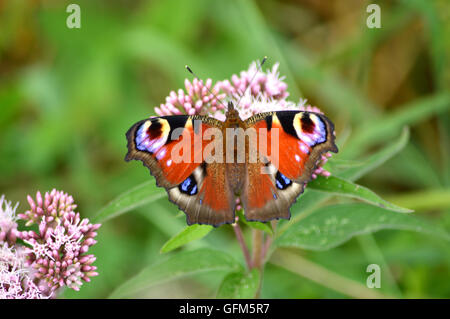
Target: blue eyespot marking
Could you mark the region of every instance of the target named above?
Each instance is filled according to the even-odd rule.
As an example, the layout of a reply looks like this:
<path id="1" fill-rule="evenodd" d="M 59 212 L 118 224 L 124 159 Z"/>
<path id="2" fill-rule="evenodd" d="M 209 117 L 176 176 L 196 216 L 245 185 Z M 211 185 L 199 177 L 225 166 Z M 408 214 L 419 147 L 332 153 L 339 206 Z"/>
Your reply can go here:
<path id="1" fill-rule="evenodd" d="M 191 196 L 197 194 L 198 190 L 197 182 L 196 181 L 193 175 L 191 175 L 178 186 L 179 190 L 183 193 Z"/>
<path id="2" fill-rule="evenodd" d="M 300 121 L 302 132 L 299 137 L 302 141 L 310 147 L 326 142 L 327 137 L 326 126 L 325 122 L 317 115 L 314 123 L 309 116 L 303 116 Z M 305 153 L 310 153 L 303 150 L 301 150 Z"/>
<path id="3" fill-rule="evenodd" d="M 275 178 L 276 186 L 277 188 L 283 190 L 292 185 L 292 181 L 288 178 L 278 171 Z"/>
<path id="4" fill-rule="evenodd" d="M 283 189 L 283 185 L 280 183 L 278 179 L 276 181 L 277 188 L 282 189 Z"/>
<path id="5" fill-rule="evenodd" d="M 189 176 L 182 184 L 181 187 L 184 192 L 187 192 L 188 190 L 189 185 L 191 184 L 191 180 Z"/>

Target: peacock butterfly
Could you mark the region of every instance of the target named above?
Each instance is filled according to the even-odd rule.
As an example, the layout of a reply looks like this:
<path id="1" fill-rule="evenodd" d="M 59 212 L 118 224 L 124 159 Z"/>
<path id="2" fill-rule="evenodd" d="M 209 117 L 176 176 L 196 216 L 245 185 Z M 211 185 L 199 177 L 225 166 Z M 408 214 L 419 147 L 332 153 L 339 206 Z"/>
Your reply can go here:
<path id="1" fill-rule="evenodd" d="M 179 115 L 155 117 L 136 122 L 127 132 L 128 150 L 125 160 L 141 160 L 155 178 L 157 186 L 164 187 L 170 200 L 186 213 L 188 224 L 208 224 L 216 227 L 225 223 L 235 223 L 236 198 L 241 200 L 247 220 L 265 222 L 274 219 L 290 219 L 290 207 L 304 190 L 304 185 L 310 180 L 322 154 L 328 152 L 338 152 L 335 142 L 334 124 L 323 114 L 305 111 L 279 111 L 259 113 L 243 121 L 230 101 L 224 122 L 211 117 L 198 115 Z M 244 142 L 239 144 L 240 137 Z"/>

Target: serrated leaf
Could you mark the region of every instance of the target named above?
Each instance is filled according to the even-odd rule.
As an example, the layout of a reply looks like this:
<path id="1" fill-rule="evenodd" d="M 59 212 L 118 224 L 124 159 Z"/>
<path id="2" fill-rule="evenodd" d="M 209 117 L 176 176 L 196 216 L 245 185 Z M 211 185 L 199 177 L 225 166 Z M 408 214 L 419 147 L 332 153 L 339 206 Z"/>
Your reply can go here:
<path id="1" fill-rule="evenodd" d="M 242 210 L 238 210 L 236 211 L 239 218 L 239 221 L 241 221 L 246 225 L 254 229 L 262 230 L 263 231 L 270 235 L 273 235 L 273 230 L 270 223 L 267 222 L 267 223 L 252 221 L 248 221 L 246 220 Z"/>
<path id="2" fill-rule="evenodd" d="M 129 298 L 134 296 L 141 291 L 153 285 L 158 284 L 186 276 L 204 272 L 215 271 L 237 271 L 243 268 L 240 264 L 229 255 L 221 251 L 203 248 L 195 250 L 179 252 L 170 256 L 162 262 L 148 266 L 135 276 L 118 287 L 110 296 L 110 298 Z"/>
<path id="3" fill-rule="evenodd" d="M 190 242 L 195 240 L 200 239 L 207 235 L 214 227 L 210 225 L 204 225 L 194 224 L 185 228 L 180 232 L 171 238 L 165 243 L 161 249 L 161 253 L 166 253 L 184 245 Z"/>
<path id="4" fill-rule="evenodd" d="M 374 206 L 361 203 L 352 203 L 323 207 L 301 220 L 301 222 L 293 224 L 275 240 L 276 245 L 281 246 L 290 246 L 313 250 L 324 250 L 332 248 L 341 244 L 353 237 L 357 235 L 371 233 L 383 229 L 394 229 L 415 231 L 432 235 L 449 240 L 450 236 L 445 230 L 426 221 L 409 214 L 400 214 Z"/>
<path id="5" fill-rule="evenodd" d="M 373 205 L 390 210 L 402 213 L 407 213 L 412 212 L 412 210 L 398 206 L 387 201 L 378 196 L 377 194 L 367 188 L 349 181 L 333 176 L 326 177 L 322 176 L 318 176 L 315 180 L 309 182 L 307 187 L 315 190 L 348 197 L 356 198 L 366 202 Z"/>
<path id="6" fill-rule="evenodd" d="M 244 270 L 231 273 L 226 276 L 225 277 L 221 284 L 217 294 L 217 298 L 226 299 L 249 299 L 254 298 L 258 290 L 260 283 L 260 272 L 255 268 L 250 271 Z"/>
<path id="7" fill-rule="evenodd" d="M 165 196 L 164 190 L 155 186 L 154 180 L 141 184 L 130 190 L 120 195 L 109 203 L 103 208 L 99 212 L 94 218 L 95 223 L 102 223 L 110 219 L 118 216 L 122 214 L 144 205 L 152 202 L 156 200 Z"/>

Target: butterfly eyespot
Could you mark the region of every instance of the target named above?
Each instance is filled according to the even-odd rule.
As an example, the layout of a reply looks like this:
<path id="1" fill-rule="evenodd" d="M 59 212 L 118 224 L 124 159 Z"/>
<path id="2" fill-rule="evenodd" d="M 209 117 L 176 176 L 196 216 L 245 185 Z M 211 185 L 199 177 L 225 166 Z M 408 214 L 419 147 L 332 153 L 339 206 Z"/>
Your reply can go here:
<path id="1" fill-rule="evenodd" d="M 315 129 L 315 125 L 313 121 L 309 115 L 307 114 L 309 113 L 303 113 L 302 117 L 300 119 L 300 123 L 302 131 L 302 132 L 311 134 L 312 133 L 313 133 Z"/>
<path id="2" fill-rule="evenodd" d="M 160 121 L 153 121 L 147 129 L 146 131 L 147 135 L 150 139 L 155 139 L 161 137 L 161 136 L 163 132 L 163 126 Z"/>
<path id="3" fill-rule="evenodd" d="M 155 121 L 149 120 L 140 125 L 136 132 L 135 142 L 137 150 L 148 152 L 153 154 L 159 151 L 163 145 L 167 142 L 167 138 L 169 129 L 168 121 L 161 119 Z M 164 157 L 164 154 L 159 157 L 161 158 Z"/>
<path id="4" fill-rule="evenodd" d="M 275 179 L 276 184 L 277 188 L 281 190 L 285 189 L 291 185 L 292 183 L 292 181 L 284 175 L 278 171 L 276 174 Z"/>
<path id="5" fill-rule="evenodd" d="M 295 115 L 294 119 L 293 126 L 296 132 L 296 136 L 307 145 L 308 152 L 306 152 L 306 149 L 300 145 L 300 147 L 303 153 L 309 154 L 309 148 L 311 148 L 318 144 L 323 143 L 327 141 L 327 136 L 326 125 L 321 117 L 312 113 L 302 112 Z"/>
<path id="6" fill-rule="evenodd" d="M 196 181 L 192 174 L 191 176 L 190 176 L 180 184 L 178 188 L 179 188 L 180 192 L 191 196 L 197 194 L 198 190 L 197 182 Z"/>

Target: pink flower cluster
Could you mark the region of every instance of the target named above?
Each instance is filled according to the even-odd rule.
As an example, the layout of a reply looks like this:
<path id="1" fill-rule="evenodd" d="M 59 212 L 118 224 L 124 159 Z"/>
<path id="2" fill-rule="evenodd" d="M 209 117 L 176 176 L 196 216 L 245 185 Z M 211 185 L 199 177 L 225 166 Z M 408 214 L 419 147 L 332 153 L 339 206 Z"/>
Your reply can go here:
<path id="1" fill-rule="evenodd" d="M 0 299 L 43 299 L 48 297 L 43 292 L 33 281 L 30 270 L 24 266 L 25 257 L 20 247 L 17 250 L 14 246 L 10 247 L 4 242 L 0 242 Z"/>
<path id="2" fill-rule="evenodd" d="M 195 79 L 191 82 L 186 79 L 185 84 L 186 93 L 181 89 L 176 92 L 172 90 L 167 98 L 166 96 L 166 103 L 155 108 L 156 113 L 161 116 L 168 115 L 188 114 L 191 115 L 198 114 L 207 115 L 214 114 L 219 110 L 223 110 L 224 106 L 219 101 L 227 96 L 223 93 L 219 93 L 217 86 L 212 87 L 212 80 L 208 79 L 205 84 L 202 80 Z M 210 93 L 211 90 L 214 94 Z"/>
<path id="3" fill-rule="evenodd" d="M 224 122 L 226 109 L 221 101 L 225 104 L 229 101 L 233 101 L 235 107 L 239 113 L 240 117 L 244 120 L 258 113 L 282 110 L 307 110 L 313 112 L 322 113 L 317 107 L 309 105 L 305 105 L 306 101 L 301 99 L 297 104 L 286 99 L 289 95 L 287 88 L 287 84 L 283 81 L 285 77 L 280 77 L 278 69 L 280 63 L 275 63 L 271 70 L 263 72 L 259 71 L 258 65 L 260 65 L 259 61 L 255 61 L 250 64 L 249 69 L 240 72 L 239 76 L 235 74 L 231 76 L 231 80 L 226 80 L 220 81 L 213 85 L 212 80 L 208 79 L 204 82 L 195 78 L 192 82 L 185 80 L 185 91 L 179 88 L 178 92 L 172 91 L 166 99 L 166 102 L 155 108 L 155 112 L 160 116 L 185 114 L 192 115 L 196 114 L 212 116 Z M 322 156 L 312 177 L 315 178 L 319 175 L 328 176 L 331 174 L 322 167 L 331 155 L 331 153 L 327 153 Z"/>
<path id="4" fill-rule="evenodd" d="M 22 296 L 29 297 L 44 297 L 55 296 L 56 290 L 62 287 L 68 287 L 78 291 L 84 281 L 89 282 L 91 277 L 98 275 L 96 266 L 92 265 L 96 258 L 93 254 L 88 254 L 89 248 L 97 242 L 95 238 L 100 224 L 91 224 L 88 219 L 82 219 L 76 209 L 73 198 L 66 193 L 54 189 L 43 196 L 38 191 L 35 199 L 28 195 L 29 210 L 19 214 L 17 218 L 11 211 L 11 205 L 6 201 L 6 210 L 0 210 L 0 226 L 7 225 L 5 228 L 1 227 L 0 244 L 4 246 L 3 255 L 9 256 L 9 260 L 14 260 L 14 266 L 10 264 L 0 263 L 0 268 L 4 271 L 3 276 L 0 275 L 0 287 L 3 287 L 3 295 L 18 298 Z M 31 230 L 21 231 L 17 230 L 17 219 L 25 220 L 25 226 L 37 225 L 37 231 Z M 15 239 L 22 239 L 25 245 L 18 244 Z M 17 284 L 13 285 L 14 279 Z M 23 288 L 20 292 L 19 286 Z"/>
<path id="5" fill-rule="evenodd" d="M 283 83 L 284 77 L 280 77 L 278 70 L 279 63 L 275 63 L 272 69 L 265 72 L 258 72 L 259 61 L 253 61 L 248 70 L 242 71 L 240 72 L 240 76 L 232 75 L 231 82 L 229 80 L 225 80 L 218 83 L 218 88 L 224 91 L 227 95 L 236 97 L 238 99 L 248 90 L 252 96 L 257 97 L 261 95 L 266 98 L 270 98 L 278 100 L 282 100 L 288 97 L 289 93 L 287 91 L 287 85 L 284 81 Z"/>
<path id="6" fill-rule="evenodd" d="M 16 235 L 15 231 L 17 228 L 17 223 L 16 211 L 18 204 L 14 207 L 12 207 L 11 202 L 6 201 L 3 195 L 0 198 L 0 243 L 3 242 L 9 243 L 10 245 L 15 243 L 16 239 Z"/>

